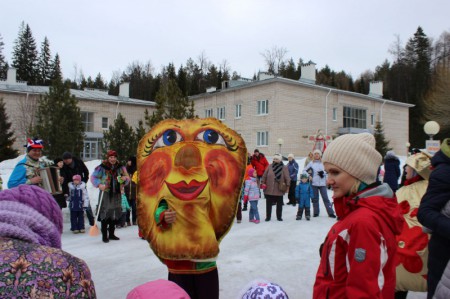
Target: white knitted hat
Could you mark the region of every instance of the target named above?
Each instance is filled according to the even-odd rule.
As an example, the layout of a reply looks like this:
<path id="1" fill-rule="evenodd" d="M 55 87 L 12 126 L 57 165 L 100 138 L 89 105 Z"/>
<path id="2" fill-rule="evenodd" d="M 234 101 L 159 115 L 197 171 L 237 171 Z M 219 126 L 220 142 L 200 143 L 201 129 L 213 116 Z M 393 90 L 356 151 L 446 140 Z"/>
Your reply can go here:
<path id="1" fill-rule="evenodd" d="M 359 134 L 348 134 L 340 136 L 330 143 L 323 155 L 322 162 L 325 163 L 330 163 L 340 168 L 361 181 L 367 184 L 373 184 L 376 180 L 378 169 L 381 165 L 382 157 L 375 148 L 375 140 L 374 136 L 368 133 L 361 133 Z"/>
<path id="2" fill-rule="evenodd" d="M 277 159 L 281 161 L 282 161 L 282 157 L 281 154 L 275 154 L 273 157 L 273 159 Z"/>

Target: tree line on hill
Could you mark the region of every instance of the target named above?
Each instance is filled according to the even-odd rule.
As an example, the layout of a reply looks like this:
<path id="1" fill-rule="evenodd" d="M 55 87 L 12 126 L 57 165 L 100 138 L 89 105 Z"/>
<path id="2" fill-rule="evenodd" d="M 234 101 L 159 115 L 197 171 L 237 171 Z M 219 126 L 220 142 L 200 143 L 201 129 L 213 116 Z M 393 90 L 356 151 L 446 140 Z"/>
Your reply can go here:
<path id="1" fill-rule="evenodd" d="M 75 77 L 63 79 L 59 55 L 51 56 L 49 40 L 45 37 L 41 45 L 41 50 L 37 51 L 36 43 L 28 24 L 22 23 L 13 49 L 11 66 L 16 67 L 18 80 L 27 81 L 29 85 L 48 85 L 56 84 L 53 89 L 68 88 L 78 89 L 91 88 L 107 90 L 110 95 L 118 95 L 121 82 L 130 82 L 130 97 L 138 99 L 156 101 L 158 110 L 150 116 L 147 112 L 141 128 L 134 128 L 136 134 L 150 127 L 159 120 L 168 117 L 193 117 L 193 104 L 188 100 L 188 96 L 204 93 L 208 87 L 213 86 L 220 89 L 223 81 L 240 79 L 240 74 L 231 70 L 226 60 L 218 65 L 211 63 L 204 52 L 199 55 L 196 60 L 190 58 L 177 69 L 171 62 L 157 74 L 150 61 L 145 63 L 137 61 L 130 63 L 124 71 L 114 72 L 110 81 L 106 83 L 100 73 L 93 79 L 90 75 L 86 78 L 82 72 L 75 71 Z M 435 120 L 441 125 L 441 132 L 435 137 L 441 139 L 450 136 L 450 122 L 448 117 L 450 110 L 450 33 L 445 31 L 434 41 L 425 34 L 419 26 L 413 36 L 403 46 L 398 36 L 389 50 L 394 58 L 392 62 L 386 60 L 372 70 L 367 70 L 355 80 L 343 70 L 338 72 L 331 69 L 328 65 L 316 71 L 316 84 L 364 94 L 368 94 L 370 81 L 383 81 L 383 90 L 384 98 L 415 105 L 410 111 L 409 126 L 410 146 L 423 148 L 426 137 L 422 127 L 427 120 Z M 305 62 L 300 58 L 296 64 L 293 58 L 286 59 L 287 50 L 281 47 L 274 47 L 262 53 L 265 63 L 265 71 L 286 78 L 298 80 L 301 74 L 301 65 Z M 3 54 L 4 43 L 0 34 L 0 79 L 6 77 L 6 72 L 9 65 Z M 51 108 L 47 113 L 54 113 Z M 47 96 L 53 97 L 50 92 Z M 254 74 L 253 79 L 258 75 Z"/>

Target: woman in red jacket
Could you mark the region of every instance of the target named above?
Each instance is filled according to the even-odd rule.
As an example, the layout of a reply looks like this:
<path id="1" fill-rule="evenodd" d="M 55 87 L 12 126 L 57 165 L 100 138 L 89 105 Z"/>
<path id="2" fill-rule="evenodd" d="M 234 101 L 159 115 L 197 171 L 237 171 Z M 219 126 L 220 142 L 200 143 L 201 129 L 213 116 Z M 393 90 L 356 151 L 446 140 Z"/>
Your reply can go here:
<path id="1" fill-rule="evenodd" d="M 344 135 L 334 140 L 327 148 L 323 157 L 323 162 L 328 175 L 327 184 L 333 186 L 335 210 L 339 220 L 330 230 L 321 249 L 321 259 L 314 287 L 313 298 L 317 299 L 328 298 L 394 298 L 395 285 L 396 281 L 395 272 L 396 236 L 400 233 L 404 221 L 400 213 L 396 199 L 391 189 L 385 184 L 376 183 L 377 171 L 382 159 L 380 154 L 375 150 L 375 139 L 370 133 Z"/>
<path id="2" fill-rule="evenodd" d="M 263 177 L 264 172 L 269 165 L 269 164 L 264 154 L 259 152 L 259 150 L 255 148 L 254 153 L 251 159 L 251 163 L 255 169 L 257 173 L 258 179 L 260 182 L 262 175 Z"/>

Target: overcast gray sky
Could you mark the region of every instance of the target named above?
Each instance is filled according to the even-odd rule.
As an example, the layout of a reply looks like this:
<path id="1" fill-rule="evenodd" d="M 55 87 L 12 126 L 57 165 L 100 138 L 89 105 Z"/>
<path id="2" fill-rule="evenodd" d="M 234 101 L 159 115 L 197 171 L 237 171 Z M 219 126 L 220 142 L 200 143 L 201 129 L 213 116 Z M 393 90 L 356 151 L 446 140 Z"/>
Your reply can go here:
<path id="1" fill-rule="evenodd" d="M 121 0 L 82 0 L 74 1 L 52 0 L 1 0 L 0 33 L 5 44 L 3 52 L 10 63 L 12 49 L 22 21 L 29 24 L 39 49 L 45 35 L 49 38 L 52 54 L 59 53 L 64 76 L 73 79 L 75 66 L 87 76 L 95 77 L 99 71 L 108 81 L 114 71 L 123 70 L 133 61 L 151 62 L 157 72 L 171 61 L 178 69 L 190 56 L 195 60 L 203 52 L 210 61 L 217 65 L 226 60 L 233 71 L 237 71 L 241 76 L 250 78 L 259 70 L 265 70 L 264 60 L 260 53 L 275 46 L 287 49 L 286 59 L 292 57 L 296 63 L 300 57 L 306 61 L 313 60 L 319 69 L 327 64 L 335 71 L 344 70 L 355 78 L 368 69 L 372 70 L 386 59 L 393 60 L 388 50 L 399 35 L 403 45 L 415 32 L 418 26 L 422 26 L 427 36 L 437 39 L 443 31 L 450 31 L 450 0 L 379 0 L 375 1 L 355 0 L 276 0 L 190 0 L 186 1 L 164 0 Z"/>

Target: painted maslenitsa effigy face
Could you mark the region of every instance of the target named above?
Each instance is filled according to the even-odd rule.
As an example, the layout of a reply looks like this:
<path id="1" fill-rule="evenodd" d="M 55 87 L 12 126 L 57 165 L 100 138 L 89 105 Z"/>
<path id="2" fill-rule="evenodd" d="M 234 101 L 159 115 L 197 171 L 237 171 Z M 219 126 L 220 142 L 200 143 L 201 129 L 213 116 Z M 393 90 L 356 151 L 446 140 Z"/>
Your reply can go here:
<path id="1" fill-rule="evenodd" d="M 187 259 L 203 259 L 215 257 L 219 252 L 219 243 L 231 227 L 237 210 L 247 159 L 247 149 L 241 136 L 214 117 L 204 119 L 164 120 L 153 127 L 140 141 L 137 154 L 138 180 L 139 189 L 138 204 L 139 226 L 144 236 L 157 256 L 164 259 L 182 260 Z M 157 225 L 155 213 L 163 200 L 167 202 L 168 208 L 176 212 L 176 220 L 168 230 Z"/>

